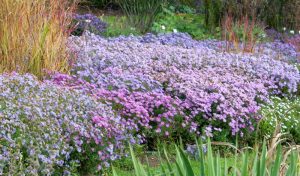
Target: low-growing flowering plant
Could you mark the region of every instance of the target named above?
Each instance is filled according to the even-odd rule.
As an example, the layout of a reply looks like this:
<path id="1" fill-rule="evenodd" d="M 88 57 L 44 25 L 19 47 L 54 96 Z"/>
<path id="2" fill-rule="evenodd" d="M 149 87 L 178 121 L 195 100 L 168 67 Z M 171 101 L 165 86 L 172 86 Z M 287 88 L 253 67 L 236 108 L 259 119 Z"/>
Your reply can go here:
<path id="1" fill-rule="evenodd" d="M 255 49 L 255 54 L 235 53 L 224 53 L 221 47 L 224 43 L 217 41 L 196 41 L 187 35 L 179 33 L 155 35 L 135 36 L 111 38 L 106 38 L 87 33 L 82 37 L 70 37 L 70 47 L 77 53 L 78 61 L 73 70 L 74 78 L 87 81 L 95 88 L 105 92 L 97 95 L 112 104 L 120 106 L 122 116 L 133 118 L 148 119 L 144 122 L 151 122 L 153 108 L 144 108 L 146 116 L 142 113 L 136 111 L 137 107 L 153 106 L 151 102 L 143 103 L 149 95 L 159 94 L 163 97 L 172 97 L 181 106 L 175 106 L 182 117 L 181 126 L 194 134 L 204 132 L 210 135 L 212 131 L 202 129 L 211 125 L 213 130 L 217 129 L 230 128 L 233 135 L 242 134 L 244 129 L 253 130 L 253 126 L 260 118 L 259 111 L 261 103 L 268 102 L 268 95 L 273 94 L 286 95 L 296 93 L 300 78 L 298 69 L 286 62 L 284 58 L 294 58 L 293 54 L 288 53 L 284 55 L 263 45 Z M 136 102 L 136 96 L 140 96 Z M 152 101 L 160 101 L 158 98 Z M 161 128 L 156 130 L 160 132 Z"/>
<path id="2" fill-rule="evenodd" d="M 121 122 L 121 118 L 113 112 L 111 108 L 99 102 L 94 98 L 85 94 L 81 91 L 64 87 L 58 86 L 48 81 L 41 83 L 34 77 L 30 75 L 6 74 L 0 76 L 0 116 L 1 122 L 0 127 L 1 131 L 0 136 L 0 174 L 16 175 L 21 174 L 36 175 L 53 173 L 56 167 L 66 171 L 70 168 L 70 162 L 77 160 L 88 154 L 97 156 L 90 158 L 95 158 L 94 164 L 104 164 L 108 161 L 114 160 L 120 157 L 125 144 L 129 141 L 136 142 L 131 134 L 127 132 L 125 127 Z M 90 165 L 91 169 L 97 166 Z"/>

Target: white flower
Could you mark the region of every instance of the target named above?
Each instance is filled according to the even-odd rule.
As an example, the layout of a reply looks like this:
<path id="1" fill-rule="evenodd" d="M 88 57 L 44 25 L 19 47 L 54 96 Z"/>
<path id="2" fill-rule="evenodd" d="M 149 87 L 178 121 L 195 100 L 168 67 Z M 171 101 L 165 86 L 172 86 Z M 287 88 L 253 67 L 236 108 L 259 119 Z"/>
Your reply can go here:
<path id="1" fill-rule="evenodd" d="M 283 30 L 286 31 L 286 27 L 283 27 Z"/>
<path id="2" fill-rule="evenodd" d="M 161 27 L 162 30 L 165 30 L 166 28 L 163 24 Z"/>
<path id="3" fill-rule="evenodd" d="M 300 35 L 300 30 L 298 31 L 299 33 Z"/>
<path id="4" fill-rule="evenodd" d="M 85 20 L 86 23 L 90 23 L 92 21 L 90 20 Z"/>
<path id="5" fill-rule="evenodd" d="M 173 29 L 173 32 L 176 33 L 178 32 L 177 29 Z"/>
<path id="6" fill-rule="evenodd" d="M 262 39 L 263 38 L 266 38 L 266 34 L 262 33 L 264 34 L 261 34 Z"/>
<path id="7" fill-rule="evenodd" d="M 291 34 L 295 34 L 294 30 L 291 30 L 290 32 Z"/>

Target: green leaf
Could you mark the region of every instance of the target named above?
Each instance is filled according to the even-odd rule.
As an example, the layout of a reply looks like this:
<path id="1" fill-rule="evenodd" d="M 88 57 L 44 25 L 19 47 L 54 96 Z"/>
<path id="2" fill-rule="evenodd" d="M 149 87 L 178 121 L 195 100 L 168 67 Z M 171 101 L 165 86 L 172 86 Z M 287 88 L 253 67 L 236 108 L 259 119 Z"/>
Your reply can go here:
<path id="1" fill-rule="evenodd" d="M 248 176 L 248 153 L 247 153 L 243 155 L 243 161 L 242 172 L 241 176 Z"/>
<path id="2" fill-rule="evenodd" d="M 280 167 L 282 158 L 281 154 L 282 156 L 282 148 L 280 144 L 277 149 L 275 162 L 271 169 L 271 173 L 270 176 L 278 176 L 280 171 Z"/>
<path id="3" fill-rule="evenodd" d="M 118 176 L 117 172 L 116 172 L 114 167 L 112 165 L 112 170 L 113 176 Z"/>
<path id="4" fill-rule="evenodd" d="M 137 160 L 135 155 L 133 151 L 133 149 L 131 145 L 132 144 L 129 144 L 131 157 L 133 162 L 135 172 L 136 176 L 143 176 L 147 175 L 146 172 L 143 167 L 141 163 Z"/>
<path id="5" fill-rule="evenodd" d="M 167 166 L 170 173 L 170 176 L 174 176 L 173 170 L 169 159 L 167 153 L 165 146 L 164 145 L 163 151 L 164 149 L 164 155 L 166 159 L 167 163 Z"/>
<path id="6" fill-rule="evenodd" d="M 215 176 L 214 161 L 213 153 L 212 151 L 210 139 L 208 137 L 207 150 L 207 159 L 208 169 L 207 167 L 208 175 L 211 176 Z"/>
<path id="7" fill-rule="evenodd" d="M 198 150 L 200 162 L 200 176 L 205 176 L 205 171 L 204 160 L 203 145 L 202 139 L 200 137 L 200 147 L 197 139 L 196 140 L 197 150 Z"/>
<path id="8" fill-rule="evenodd" d="M 263 146 L 260 162 L 260 171 L 259 175 L 261 176 L 265 176 L 266 174 L 266 158 L 267 152 L 266 154 L 267 150 L 266 143 L 264 140 L 263 145 Z"/>

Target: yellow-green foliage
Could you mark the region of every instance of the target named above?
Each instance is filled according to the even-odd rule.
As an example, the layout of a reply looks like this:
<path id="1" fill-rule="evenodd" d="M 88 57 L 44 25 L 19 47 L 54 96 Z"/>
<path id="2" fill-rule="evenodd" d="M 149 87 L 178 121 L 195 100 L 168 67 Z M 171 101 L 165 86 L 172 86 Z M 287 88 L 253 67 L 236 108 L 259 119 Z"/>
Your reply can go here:
<path id="1" fill-rule="evenodd" d="M 68 71 L 68 65 L 66 49 L 66 42 L 68 34 L 68 30 L 67 29 L 71 21 L 71 14 L 72 10 L 70 2 L 65 0 L 0 0 L 0 72 L 4 72 L 17 71 L 22 73 L 29 72 L 41 77 L 44 70 L 51 71 Z"/>

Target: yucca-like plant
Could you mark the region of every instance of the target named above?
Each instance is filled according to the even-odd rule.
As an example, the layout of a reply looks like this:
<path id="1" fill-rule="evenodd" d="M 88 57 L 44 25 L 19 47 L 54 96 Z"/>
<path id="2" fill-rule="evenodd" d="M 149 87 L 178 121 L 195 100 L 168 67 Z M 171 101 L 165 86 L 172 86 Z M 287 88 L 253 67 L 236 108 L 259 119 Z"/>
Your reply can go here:
<path id="1" fill-rule="evenodd" d="M 200 158 L 198 159 L 200 172 L 200 176 L 225 176 L 229 175 L 238 176 L 281 176 L 285 175 L 292 176 L 297 176 L 300 174 L 299 161 L 299 152 L 297 151 L 297 147 L 293 147 L 286 151 L 282 149 L 279 138 L 276 138 L 276 140 L 269 143 L 274 146 L 267 146 L 266 141 L 262 145 L 261 150 L 256 149 L 254 153 L 255 157 L 252 160 L 248 152 L 242 152 L 236 149 L 234 166 L 228 166 L 225 157 L 225 162 L 221 165 L 221 158 L 219 153 L 215 154 L 212 148 L 212 144 L 208 138 L 207 144 L 207 152 L 205 155 L 202 149 L 202 140 L 196 142 Z M 161 165 L 160 174 L 153 174 L 145 169 L 141 162 L 136 157 L 131 146 L 130 147 L 130 152 L 134 167 L 136 176 L 194 176 L 196 172 L 191 165 L 190 159 L 181 147 L 176 147 L 176 160 L 172 164 L 169 158 L 170 158 L 165 148 L 163 150 L 164 155 L 161 159 L 163 158 L 167 164 L 167 170 Z M 113 176 L 117 176 L 119 174 L 113 169 Z"/>

